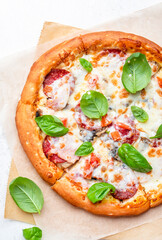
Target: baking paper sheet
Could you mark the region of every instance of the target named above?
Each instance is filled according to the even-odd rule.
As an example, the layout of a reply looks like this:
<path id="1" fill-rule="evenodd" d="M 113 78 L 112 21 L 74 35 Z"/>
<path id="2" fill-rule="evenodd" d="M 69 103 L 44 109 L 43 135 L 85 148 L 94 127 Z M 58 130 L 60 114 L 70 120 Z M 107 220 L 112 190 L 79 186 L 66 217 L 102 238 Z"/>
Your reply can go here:
<path id="1" fill-rule="evenodd" d="M 20 212 L 15 212 L 15 218 L 10 216 L 10 211 L 7 211 L 11 206 L 10 202 L 14 208 L 13 200 L 8 196 L 5 212 L 5 216 L 9 218 L 25 221 L 32 223 L 35 221 L 38 226 L 43 229 L 45 240 L 62 239 L 96 239 L 123 231 L 130 228 L 162 218 L 162 206 L 160 206 L 136 217 L 112 218 L 100 216 L 96 216 L 75 207 L 65 201 L 53 191 L 50 189 L 49 185 L 40 178 L 26 156 L 19 142 L 14 122 L 15 111 L 16 105 L 26 79 L 27 75 L 35 57 L 35 53 L 38 56 L 55 44 L 66 39 L 65 34 L 70 33 L 69 38 L 74 35 L 76 35 L 75 28 L 53 23 L 46 23 L 42 31 L 39 43 L 45 43 L 40 47 L 15 56 L 6 58 L 0 64 L 0 87 L 1 91 L 0 100 L 0 113 L 4 120 L 0 120 L 4 127 L 4 129 L 10 148 L 13 153 L 13 157 L 18 171 L 21 176 L 25 176 L 35 181 L 41 188 L 44 194 L 45 202 L 41 215 L 34 214 L 34 221 L 32 216 L 29 221 L 26 216 L 20 217 Z M 158 5 L 135 13 L 130 16 L 125 17 L 112 22 L 106 23 L 91 29 L 92 31 L 107 30 L 117 30 L 135 33 L 149 38 L 162 45 L 161 30 L 162 14 L 162 4 L 158 4 Z M 153 224 L 146 226 L 147 231 L 145 233 L 152 229 Z M 156 230 L 157 240 L 160 235 L 160 228 L 158 233 Z M 78 28 L 77 30 L 77 34 L 81 32 Z M 45 42 L 51 40 L 47 45 Z M 121 238 L 123 234 L 120 234 L 120 240 Z M 12 168 L 11 175 L 13 172 L 13 166 Z M 155 233 L 153 238 L 156 239 Z M 55 35 L 58 39 L 54 39 Z M 125 236 L 129 233 L 128 231 Z"/>

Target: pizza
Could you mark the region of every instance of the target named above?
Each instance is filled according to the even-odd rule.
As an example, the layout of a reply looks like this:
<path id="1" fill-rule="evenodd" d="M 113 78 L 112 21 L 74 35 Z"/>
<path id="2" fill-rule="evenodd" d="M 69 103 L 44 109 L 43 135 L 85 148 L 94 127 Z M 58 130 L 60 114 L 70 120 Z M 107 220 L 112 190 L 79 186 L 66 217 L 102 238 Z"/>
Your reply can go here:
<path id="1" fill-rule="evenodd" d="M 122 32 L 106 31 L 81 35 L 55 46 L 40 57 L 32 66 L 18 104 L 16 115 L 16 123 L 21 143 L 28 157 L 41 177 L 50 184 L 53 189 L 66 200 L 72 204 L 95 214 L 114 216 L 137 215 L 162 203 L 162 67 L 162 48 L 154 43 L 140 36 Z"/>

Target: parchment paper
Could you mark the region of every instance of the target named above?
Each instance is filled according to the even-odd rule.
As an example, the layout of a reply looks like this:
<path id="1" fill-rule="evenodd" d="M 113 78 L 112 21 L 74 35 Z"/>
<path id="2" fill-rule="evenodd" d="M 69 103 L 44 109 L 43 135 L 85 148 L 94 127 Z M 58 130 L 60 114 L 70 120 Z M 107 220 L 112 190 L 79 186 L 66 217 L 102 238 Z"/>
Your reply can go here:
<path id="1" fill-rule="evenodd" d="M 28 177 L 36 182 L 40 186 L 43 191 L 45 202 L 41 215 L 33 215 L 37 225 L 43 229 L 44 235 L 44 239 L 52 240 L 53 239 L 97 239 L 112 234 L 158 219 L 162 217 L 162 207 L 160 206 L 147 212 L 140 216 L 136 217 L 112 218 L 93 215 L 70 205 L 49 188 L 49 185 L 42 181 L 25 155 L 19 142 L 14 124 L 15 107 L 23 85 L 25 82 L 29 67 L 33 61 L 34 57 L 35 49 L 32 49 L 31 51 L 15 57 L 4 59 L 3 63 L 0 66 L 0 88 L 3 92 L 0 96 L 0 112 L 4 117 L 3 125 L 11 150 L 16 143 L 13 157 L 20 175 Z M 137 34 L 145 36 L 162 45 L 161 38 L 161 22 L 162 18 L 161 14 L 162 10 L 162 4 L 157 4 L 159 5 L 138 12 L 132 15 L 110 23 L 107 23 L 92 30 L 94 31 L 102 29 L 107 30 L 123 30 L 129 32 L 133 32 Z M 37 54 L 38 55 L 42 54 L 40 50 L 50 48 L 54 43 L 53 39 L 49 44 L 44 44 L 44 46 L 38 49 Z M 51 40 L 54 36 L 52 29 L 52 23 L 49 23 L 47 28 L 50 33 Z M 159 233 L 156 228 L 154 235 L 154 239 L 160 239 L 161 234 L 159 227 Z M 45 27 L 41 34 L 47 37 Z M 145 228 L 153 231 L 151 227 L 153 223 Z M 59 31 L 58 24 L 57 26 L 57 35 Z M 129 231 L 124 234 L 129 236 Z M 120 239 L 122 239 L 122 233 L 120 234 Z M 137 238 L 137 234 L 133 236 Z M 8 119 L 6 124 L 5 125 L 6 119 Z M 159 220 L 156 225 L 159 224 Z M 157 232 L 157 238 L 155 235 Z M 50 27 L 51 33 L 49 30 Z"/>

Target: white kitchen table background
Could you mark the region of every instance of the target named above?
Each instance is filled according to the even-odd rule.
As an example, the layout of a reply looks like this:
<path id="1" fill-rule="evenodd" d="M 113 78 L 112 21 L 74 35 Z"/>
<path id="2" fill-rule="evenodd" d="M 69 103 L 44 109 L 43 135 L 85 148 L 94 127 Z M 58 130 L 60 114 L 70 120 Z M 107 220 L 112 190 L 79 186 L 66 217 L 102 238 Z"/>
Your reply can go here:
<path id="1" fill-rule="evenodd" d="M 3 61 L 3 57 L 31 48 L 37 44 L 41 30 L 45 21 L 55 22 L 80 28 L 88 28 L 110 20 L 124 16 L 133 12 L 161 2 L 161 0 L 0 0 L 0 61 Z M 6 190 L 9 171 L 11 161 L 11 157 L 3 131 L 2 127 L 0 125 L 0 240 L 23 240 L 22 229 L 27 228 L 32 226 L 28 224 L 11 220 L 4 219 L 4 213 Z M 16 88 L 16 79 L 14 83 Z"/>

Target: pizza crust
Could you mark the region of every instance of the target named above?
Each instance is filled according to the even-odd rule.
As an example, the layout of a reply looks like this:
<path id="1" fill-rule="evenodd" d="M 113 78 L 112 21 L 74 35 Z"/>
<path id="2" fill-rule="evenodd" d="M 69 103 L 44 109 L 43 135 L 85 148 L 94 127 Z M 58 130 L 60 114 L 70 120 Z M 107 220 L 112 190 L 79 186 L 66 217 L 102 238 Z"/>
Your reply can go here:
<path id="1" fill-rule="evenodd" d="M 150 205 L 146 195 L 140 186 L 137 192 L 133 198 L 122 202 L 114 198 L 110 195 L 107 199 L 105 199 L 100 202 L 94 204 L 90 202 L 90 200 L 86 197 L 86 193 L 82 191 L 83 190 L 79 187 L 78 187 L 72 183 L 70 181 L 67 177 L 64 176 L 53 185 L 52 188 L 54 190 L 67 201 L 76 206 L 84 209 L 94 214 L 104 215 L 111 216 L 121 216 L 138 215 L 148 210 Z"/>
<path id="2" fill-rule="evenodd" d="M 86 34 L 81 36 L 84 46 L 86 53 L 90 53 L 92 51 L 98 51 L 103 49 L 112 48 L 118 48 L 125 52 L 127 51 L 134 52 L 140 52 L 146 55 L 147 58 L 151 61 L 156 61 L 160 63 L 162 63 L 162 57 L 161 52 L 162 54 L 162 48 L 156 44 L 149 40 L 143 37 L 135 35 L 130 33 L 126 33 L 117 31 L 110 31 L 108 32 L 99 32 Z"/>
<path id="3" fill-rule="evenodd" d="M 147 196 L 149 200 L 150 204 L 150 207 L 155 207 L 161 204 L 162 202 L 162 184 L 160 184 L 158 185 L 156 190 L 154 189 L 151 190 L 147 192 Z"/>
<path id="4" fill-rule="evenodd" d="M 125 215 L 137 215 L 149 209 L 150 205 L 153 207 L 158 205 L 162 202 L 161 185 L 159 189 L 160 194 L 155 192 L 152 196 L 149 192 L 148 195 L 148 200 L 143 190 L 139 190 L 134 202 L 128 201 L 124 201 L 123 203 L 113 198 L 113 201 L 109 199 L 96 204 L 92 204 L 83 193 L 82 191 L 78 191 L 66 178 L 61 178 L 63 170 L 59 168 L 53 163 L 46 158 L 42 149 L 42 145 L 43 139 L 40 134 L 40 130 L 35 122 L 36 110 L 36 103 L 39 90 L 43 82 L 45 76 L 49 73 L 52 68 L 61 68 L 66 66 L 77 57 L 81 57 L 85 53 L 89 53 L 103 49 L 112 48 L 118 48 L 124 51 L 128 51 L 133 52 L 138 51 L 144 53 L 150 61 L 157 61 L 162 67 L 162 48 L 154 43 L 142 37 L 131 34 L 120 32 L 108 31 L 110 32 L 101 32 L 85 34 L 68 41 L 66 41 L 54 47 L 41 56 L 32 66 L 21 96 L 21 99 L 18 104 L 16 114 L 16 125 L 21 143 L 28 157 L 39 174 L 44 180 L 51 184 L 54 184 L 52 188 L 68 201 L 74 205 L 85 209 L 93 213 L 98 214 L 118 216 Z M 57 181 L 60 177 L 62 180 Z"/>
<path id="5" fill-rule="evenodd" d="M 22 103 L 20 100 L 19 103 L 17 107 L 16 118 L 16 125 L 18 130 L 18 134 L 22 145 L 28 157 L 39 174 L 44 180 L 51 184 L 54 184 L 56 180 L 60 178 L 63 174 L 63 170 L 59 169 L 55 164 L 51 162 L 46 158 L 42 149 L 42 145 L 43 139 L 40 135 L 39 131 L 40 131 L 34 119 L 35 117 L 35 112 L 32 105 Z"/>

